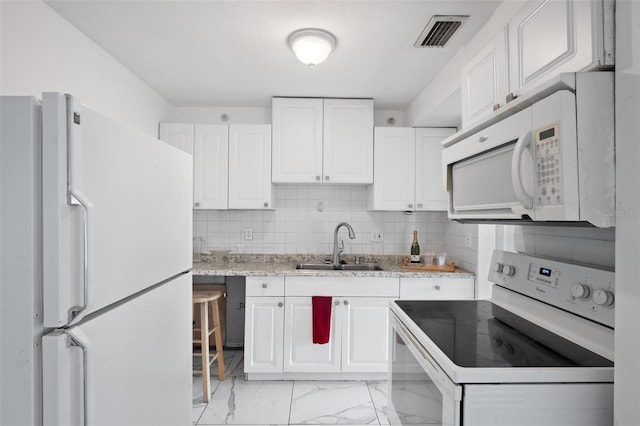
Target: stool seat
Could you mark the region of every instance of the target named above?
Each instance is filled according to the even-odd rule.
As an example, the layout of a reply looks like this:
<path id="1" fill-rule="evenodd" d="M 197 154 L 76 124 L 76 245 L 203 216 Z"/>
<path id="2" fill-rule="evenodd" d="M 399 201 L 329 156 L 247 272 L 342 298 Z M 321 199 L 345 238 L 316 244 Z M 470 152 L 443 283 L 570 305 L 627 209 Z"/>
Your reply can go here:
<path id="1" fill-rule="evenodd" d="M 210 390 L 210 364 L 217 360 L 218 366 L 218 373 L 220 381 L 225 379 L 224 360 L 218 301 L 223 295 L 220 291 L 197 290 L 193 292 L 194 317 L 198 306 L 200 313 L 200 327 L 195 326 L 196 322 L 194 318 L 194 330 L 193 345 L 200 345 L 200 351 L 194 351 L 193 356 L 201 356 L 202 362 L 202 369 L 193 372 L 202 374 L 203 380 L 203 402 L 209 402 Z M 210 351 L 210 342 L 209 337 L 214 334 L 215 350 L 215 355 L 211 356 Z"/>

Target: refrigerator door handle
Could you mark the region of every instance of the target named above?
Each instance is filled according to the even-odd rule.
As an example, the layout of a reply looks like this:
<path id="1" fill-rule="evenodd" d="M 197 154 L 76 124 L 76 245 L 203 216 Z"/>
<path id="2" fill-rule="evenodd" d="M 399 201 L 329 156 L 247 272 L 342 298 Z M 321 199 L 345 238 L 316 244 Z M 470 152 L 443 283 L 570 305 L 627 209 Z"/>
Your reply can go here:
<path id="1" fill-rule="evenodd" d="M 88 389 L 87 382 L 88 373 L 87 358 L 87 348 L 85 344 L 79 339 L 75 336 L 69 333 L 66 333 L 69 339 L 69 347 L 79 347 L 82 351 L 82 379 L 83 389 L 82 393 L 83 417 L 83 424 L 86 426 L 88 425 L 88 409 L 87 404 L 88 400 L 87 389 Z"/>
<path id="2" fill-rule="evenodd" d="M 44 336 L 42 340 L 43 346 L 43 425 L 88 424 L 88 365 L 87 346 L 76 336 L 66 330 L 58 329 Z M 73 348 L 79 348 L 82 352 L 82 363 L 81 380 L 77 380 L 75 357 L 69 351 Z M 82 382 L 82 394 L 78 393 L 78 385 Z M 80 411 L 77 403 L 81 398 L 82 408 Z M 83 422 L 78 421 L 81 413 Z"/>
<path id="3" fill-rule="evenodd" d="M 83 214 L 83 290 L 82 303 L 76 306 L 69 308 L 68 313 L 68 323 L 72 324 L 74 319 L 88 306 L 90 273 L 89 272 L 89 261 L 91 249 L 91 239 L 93 224 L 93 217 L 94 205 L 86 198 L 82 192 L 73 191 L 70 187 L 69 192 L 69 204 L 82 206 Z"/>

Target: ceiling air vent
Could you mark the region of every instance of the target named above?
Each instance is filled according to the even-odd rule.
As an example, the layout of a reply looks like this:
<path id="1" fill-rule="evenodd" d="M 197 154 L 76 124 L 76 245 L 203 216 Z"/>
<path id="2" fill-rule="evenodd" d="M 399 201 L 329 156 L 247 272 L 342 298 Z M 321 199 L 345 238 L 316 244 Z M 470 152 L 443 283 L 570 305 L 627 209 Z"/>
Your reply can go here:
<path id="1" fill-rule="evenodd" d="M 446 16 L 442 15 L 434 15 L 430 20 L 420 36 L 414 45 L 416 48 L 429 47 L 444 47 L 445 45 L 462 24 L 469 16 L 458 16 L 450 15 Z"/>

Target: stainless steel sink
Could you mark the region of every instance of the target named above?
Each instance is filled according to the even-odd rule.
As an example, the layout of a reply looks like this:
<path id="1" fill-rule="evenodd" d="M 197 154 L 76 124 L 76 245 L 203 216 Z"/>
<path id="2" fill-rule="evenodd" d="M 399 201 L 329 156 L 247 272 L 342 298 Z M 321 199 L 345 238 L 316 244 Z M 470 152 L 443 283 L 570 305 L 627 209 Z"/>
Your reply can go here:
<path id="1" fill-rule="evenodd" d="M 383 271 L 384 269 L 375 263 L 347 264 L 336 264 L 314 263 L 300 263 L 296 264 L 295 268 L 301 270 L 335 271 Z"/>

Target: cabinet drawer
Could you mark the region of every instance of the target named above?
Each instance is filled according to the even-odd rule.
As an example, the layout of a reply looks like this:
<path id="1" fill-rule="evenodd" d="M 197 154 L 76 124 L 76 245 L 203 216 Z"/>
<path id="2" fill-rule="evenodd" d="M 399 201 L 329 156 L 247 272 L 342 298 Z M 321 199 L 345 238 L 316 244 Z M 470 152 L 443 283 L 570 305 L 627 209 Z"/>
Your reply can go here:
<path id="1" fill-rule="evenodd" d="M 473 299 L 475 294 L 475 278 L 411 278 L 407 279 L 400 279 L 400 299 L 446 300 L 449 299 Z"/>
<path id="2" fill-rule="evenodd" d="M 267 277 L 246 277 L 246 296 L 284 296 L 284 277 L 271 276 Z"/>
<path id="3" fill-rule="evenodd" d="M 386 297 L 397 298 L 399 293 L 398 288 L 399 282 L 397 278 L 377 277 L 286 277 L 286 296 L 312 296 L 316 295 L 331 296 L 357 296 Z"/>

